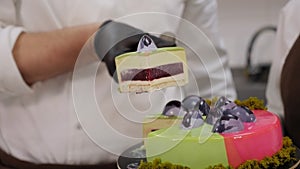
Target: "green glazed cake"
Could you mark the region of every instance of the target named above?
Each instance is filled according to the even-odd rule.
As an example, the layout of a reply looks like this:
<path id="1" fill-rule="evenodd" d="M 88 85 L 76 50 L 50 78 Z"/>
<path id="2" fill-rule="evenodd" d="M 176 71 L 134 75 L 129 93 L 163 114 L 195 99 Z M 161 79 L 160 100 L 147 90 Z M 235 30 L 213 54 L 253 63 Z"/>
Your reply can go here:
<path id="1" fill-rule="evenodd" d="M 256 101 L 251 101 L 245 102 L 247 106 L 251 107 L 255 109 L 258 105 L 262 110 L 251 110 L 246 107 L 241 102 L 234 103 L 224 97 L 219 98 L 212 106 L 208 106 L 204 99 L 197 96 L 189 96 L 183 100 L 179 106 L 178 101 L 167 107 L 162 113 L 166 115 L 171 114 L 174 119 L 174 114 L 184 116 L 180 116 L 182 123 L 179 123 L 179 118 L 173 120 L 174 124 L 167 126 L 159 127 L 151 126 L 156 130 L 151 130 L 144 139 L 144 144 L 146 151 L 147 161 L 152 161 L 157 158 L 175 164 L 186 166 L 192 169 L 204 169 L 210 166 L 220 164 L 224 166 L 231 166 L 236 168 L 248 160 L 261 160 L 266 157 L 270 157 L 282 148 L 282 139 L 283 139 L 280 120 L 278 116 L 268 111 Z"/>

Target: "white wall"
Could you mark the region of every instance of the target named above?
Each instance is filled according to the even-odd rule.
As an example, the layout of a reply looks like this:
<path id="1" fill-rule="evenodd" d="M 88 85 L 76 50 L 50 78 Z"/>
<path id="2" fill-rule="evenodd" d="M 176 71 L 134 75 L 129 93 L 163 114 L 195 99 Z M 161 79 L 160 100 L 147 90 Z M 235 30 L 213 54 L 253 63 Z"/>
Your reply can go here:
<path id="1" fill-rule="evenodd" d="M 265 26 L 272 25 L 276 25 L 277 23 L 280 9 L 289 1 L 287 0 L 218 0 L 219 6 L 219 20 L 220 32 L 223 37 L 230 59 L 230 67 L 244 67 L 246 64 L 246 56 L 247 46 L 253 34 L 259 29 Z M 258 43 L 256 52 L 258 56 L 254 56 L 264 58 L 263 54 L 268 52 L 263 51 L 272 46 L 272 39 L 273 41 L 275 34 L 270 31 L 269 35 L 265 35 L 266 38 Z"/>

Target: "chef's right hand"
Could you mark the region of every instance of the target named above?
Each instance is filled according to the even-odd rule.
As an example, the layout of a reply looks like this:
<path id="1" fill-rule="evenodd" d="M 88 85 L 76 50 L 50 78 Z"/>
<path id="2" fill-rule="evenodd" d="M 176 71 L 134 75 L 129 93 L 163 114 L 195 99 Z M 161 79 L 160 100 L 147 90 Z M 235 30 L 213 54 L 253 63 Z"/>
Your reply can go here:
<path id="1" fill-rule="evenodd" d="M 94 44 L 96 53 L 98 55 L 99 59 L 106 63 L 107 68 L 110 75 L 116 80 L 118 78 L 113 76 L 116 69 L 115 62 L 115 57 L 121 54 L 129 52 L 133 52 L 137 50 L 138 43 L 141 38 L 145 33 L 143 31 L 129 25 L 122 23 L 109 20 L 109 21 L 104 22 L 96 33 L 94 40 Z M 152 39 L 155 43 L 157 47 L 171 47 L 176 46 L 176 42 L 162 39 L 152 35 L 148 34 Z"/>

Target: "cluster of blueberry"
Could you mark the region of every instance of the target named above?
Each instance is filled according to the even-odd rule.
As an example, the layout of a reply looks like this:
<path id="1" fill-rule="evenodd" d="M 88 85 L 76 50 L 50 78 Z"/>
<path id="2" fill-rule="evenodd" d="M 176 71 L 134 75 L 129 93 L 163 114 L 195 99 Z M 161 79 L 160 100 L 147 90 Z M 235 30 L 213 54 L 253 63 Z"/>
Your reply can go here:
<path id="1" fill-rule="evenodd" d="M 212 132 L 225 133 L 240 131 L 244 129 L 243 122 L 253 122 L 256 120 L 255 116 L 251 110 L 244 106 L 239 106 L 225 97 L 223 96 L 218 99 L 212 106 L 209 106 L 207 102 L 202 98 L 198 96 L 194 95 L 190 95 L 183 99 L 183 101 L 181 102 L 177 100 L 173 100 L 167 103 L 164 109 L 162 114 L 169 117 L 174 116 L 179 116 L 183 117 L 182 124 L 182 128 L 186 129 L 190 129 L 199 127 L 205 123 L 209 124 L 213 126 Z"/>

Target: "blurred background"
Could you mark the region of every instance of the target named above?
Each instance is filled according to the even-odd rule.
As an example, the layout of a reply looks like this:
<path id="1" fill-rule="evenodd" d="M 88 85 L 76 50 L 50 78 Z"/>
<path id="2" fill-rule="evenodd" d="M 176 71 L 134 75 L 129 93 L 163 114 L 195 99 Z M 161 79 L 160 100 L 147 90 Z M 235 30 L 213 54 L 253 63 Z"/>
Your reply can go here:
<path id="1" fill-rule="evenodd" d="M 265 91 L 269 67 L 272 59 L 272 47 L 275 36 L 277 22 L 281 8 L 289 1 L 287 0 L 218 0 L 219 10 L 218 8 L 220 32 L 222 36 L 230 58 L 229 63 L 232 70 L 234 79 L 238 94 L 238 99 L 244 99 L 252 96 L 256 96 L 261 99 L 265 100 Z"/>

